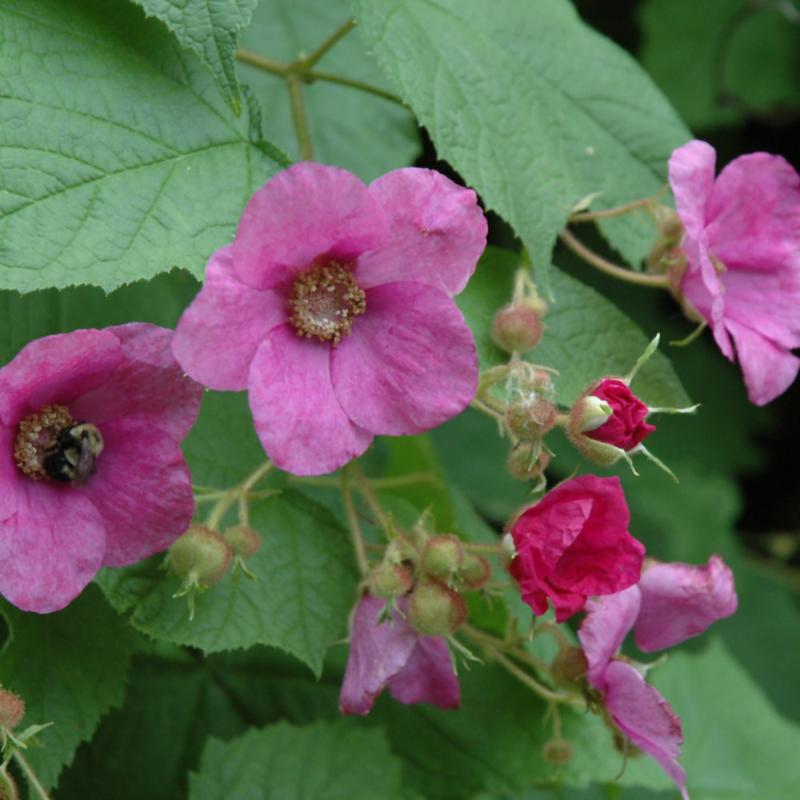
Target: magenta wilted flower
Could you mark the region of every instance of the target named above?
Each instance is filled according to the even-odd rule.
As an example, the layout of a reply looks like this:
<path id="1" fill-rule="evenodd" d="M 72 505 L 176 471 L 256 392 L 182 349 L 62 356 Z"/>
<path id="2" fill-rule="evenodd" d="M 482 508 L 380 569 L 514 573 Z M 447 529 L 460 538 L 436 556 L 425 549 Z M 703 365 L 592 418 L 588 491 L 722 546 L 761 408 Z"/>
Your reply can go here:
<path id="1" fill-rule="evenodd" d="M 424 636 L 415 631 L 404 616 L 408 605 L 406 597 L 397 601 L 398 611 L 391 611 L 391 619 L 381 620 L 386 601 L 365 593 L 356 607 L 351 626 L 350 649 L 339 701 L 342 713 L 365 715 L 369 713 L 378 695 L 386 688 L 395 699 L 404 704 L 429 703 L 444 709 L 458 708 L 460 702 L 460 689 L 447 644 L 441 637 Z"/>
<path id="2" fill-rule="evenodd" d="M 318 474 L 334 470 L 365 451 L 375 434 L 415 434 L 437 426 L 461 411 L 471 400 L 477 387 L 477 361 L 473 338 L 451 296 L 463 290 L 484 248 L 487 226 L 473 191 L 461 188 L 435 171 L 411 168 L 396 170 L 367 185 L 343 169 L 306 162 L 282 171 L 254 194 L 242 215 L 234 242 L 211 255 L 204 286 L 179 322 L 173 346 L 178 361 L 193 378 L 216 390 L 247 390 L 256 428 L 266 452 L 278 467 L 297 474 Z"/>
<path id="3" fill-rule="evenodd" d="M 757 152 L 734 159 L 714 180 L 715 150 L 703 141 L 692 141 L 674 151 L 669 161 L 669 178 L 685 233 L 680 247 L 686 260 L 675 277 L 675 289 L 690 315 L 708 322 L 718 345 L 729 361 L 738 358 L 752 403 L 764 405 L 785 391 L 797 376 L 800 360 L 790 351 L 800 346 L 800 175 L 781 157 Z"/>
<path id="4" fill-rule="evenodd" d="M 738 604 L 732 574 L 719 556 L 712 556 L 707 565 L 700 567 L 680 563 L 658 564 L 645 570 L 639 584 L 616 594 L 590 600 L 587 605 L 588 613 L 578 633 L 587 661 L 587 680 L 602 696 L 605 707 L 612 721 L 634 745 L 650 755 L 658 762 L 687 798 L 685 772 L 677 761 L 683 739 L 680 720 L 668 703 L 655 688 L 646 683 L 643 675 L 633 664 L 616 656 L 627 634 L 634 629 L 637 647 L 648 652 L 674 645 L 703 632 L 715 621 L 733 614 Z"/>
<path id="5" fill-rule="evenodd" d="M 189 526 L 194 506 L 189 472 L 179 445 L 197 417 L 202 388 L 183 374 L 170 352 L 171 331 L 150 324 L 135 323 L 99 330 L 80 330 L 31 341 L 0 373 L 0 593 L 21 609 L 39 612 L 57 611 L 76 597 L 101 566 L 125 566 L 167 548 Z"/>

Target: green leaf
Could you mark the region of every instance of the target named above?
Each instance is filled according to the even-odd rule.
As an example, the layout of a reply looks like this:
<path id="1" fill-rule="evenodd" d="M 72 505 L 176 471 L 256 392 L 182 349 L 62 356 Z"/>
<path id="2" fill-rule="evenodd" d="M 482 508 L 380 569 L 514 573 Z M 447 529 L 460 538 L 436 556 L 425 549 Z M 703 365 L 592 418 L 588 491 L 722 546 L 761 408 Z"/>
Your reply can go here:
<path id="1" fill-rule="evenodd" d="M 197 57 L 181 49 L 157 21 L 146 19 L 138 7 L 115 0 L 76 0 L 70 4 L 35 0 L 0 0 L 0 49 L 6 63 L 16 65 L 13 77 L 0 79 L 0 150 L 3 160 L 3 184 L 0 190 L 0 287 L 24 291 L 89 283 L 109 290 L 138 279 L 151 277 L 178 265 L 200 275 L 211 252 L 229 241 L 245 204 L 252 192 L 282 165 L 278 152 L 251 138 L 249 120 L 236 120 Z"/>
<path id="2" fill-rule="evenodd" d="M 612 304 L 596 292 L 557 269 L 553 269 L 551 279 L 555 300 L 544 319 L 545 331 L 541 343 L 527 355 L 530 360 L 559 370 L 555 382 L 560 404 L 569 406 L 592 381 L 604 376 L 626 374 L 648 345 L 648 339 L 639 328 Z M 507 360 L 507 356 L 493 344 L 490 333 L 492 319 L 496 310 L 510 300 L 514 272 L 519 264 L 519 257 L 512 253 L 488 247 L 466 289 L 456 300 L 475 336 L 482 370 Z M 680 407 L 691 404 L 667 358 L 658 351 L 637 374 L 633 386 L 637 395 L 652 406 Z"/>
<path id="3" fill-rule="evenodd" d="M 36 738 L 41 746 L 29 745 L 26 756 L 37 774 L 48 788 L 54 785 L 63 766 L 71 761 L 79 743 L 92 737 L 102 716 L 122 703 L 130 659 L 140 640 L 106 603 L 96 588 L 89 587 L 63 611 L 45 615 L 22 612 L 0 600 L 0 612 L 10 627 L 11 637 L 0 654 L 0 683 L 22 696 L 26 704 L 25 724 L 54 722 Z"/>
<path id="4" fill-rule="evenodd" d="M 211 71 L 220 89 L 238 115 L 241 109 L 234 56 L 239 31 L 249 23 L 258 0 L 133 0 L 144 9 L 147 15 L 157 17 L 173 32 L 183 47 L 193 50 Z"/>
<path id="5" fill-rule="evenodd" d="M 583 24 L 567 0 L 500 0 L 490 3 L 479 0 L 353 0 L 361 28 L 393 84 L 431 134 L 439 155 L 451 163 L 491 208 L 509 222 L 525 244 L 542 275 L 549 266 L 552 246 L 572 207 L 590 193 L 603 192 L 596 205 L 612 206 L 655 193 L 666 180 L 666 161 L 671 151 L 691 137 L 688 131 L 637 63 L 618 47 Z M 633 261 L 644 255 L 653 236 L 652 226 L 643 219 L 626 219 L 603 226 L 614 245 Z"/>
<path id="6" fill-rule="evenodd" d="M 321 81 L 303 87 L 308 123 L 316 160 L 341 166 L 356 173 L 364 180 L 369 181 L 392 169 L 409 165 L 417 156 L 420 146 L 416 125 L 410 113 L 399 105 L 355 89 Z M 242 46 L 273 58 L 292 61 L 302 54 L 311 52 L 351 16 L 349 0 L 260 0 L 251 25 L 242 35 Z M 296 159 L 300 156 L 284 79 L 240 62 L 239 67 L 243 78 L 253 89 L 264 110 L 265 130 L 268 137 Z M 375 60 L 358 35 L 351 32 L 320 60 L 316 69 L 388 89 Z"/>
<path id="7" fill-rule="evenodd" d="M 401 787 L 401 763 L 390 751 L 384 736 L 379 729 L 366 728 L 351 719 L 331 723 L 322 721 L 302 728 L 283 723 L 258 731 L 253 729 L 239 739 L 226 744 L 212 739 L 204 752 L 199 773 L 190 777 L 190 799 L 195 800 L 247 800 L 257 797 L 261 800 L 282 800 L 290 797 L 296 800 L 398 800 L 407 796 Z"/>
<path id="8" fill-rule="evenodd" d="M 180 587 L 178 579 L 161 569 L 162 556 L 125 569 L 103 571 L 98 581 L 115 607 L 130 614 L 132 625 L 157 639 L 193 646 L 209 652 L 246 647 L 261 643 L 276 646 L 300 659 L 319 675 L 326 650 L 331 643 L 347 635 L 347 616 L 356 599 L 356 572 L 348 533 L 330 512 L 298 492 L 289 490 L 251 505 L 251 524 L 262 536 L 262 548 L 246 562 L 256 576 L 256 581 L 230 575 L 196 597 L 196 617 L 190 622 L 185 599 L 172 597 Z"/>

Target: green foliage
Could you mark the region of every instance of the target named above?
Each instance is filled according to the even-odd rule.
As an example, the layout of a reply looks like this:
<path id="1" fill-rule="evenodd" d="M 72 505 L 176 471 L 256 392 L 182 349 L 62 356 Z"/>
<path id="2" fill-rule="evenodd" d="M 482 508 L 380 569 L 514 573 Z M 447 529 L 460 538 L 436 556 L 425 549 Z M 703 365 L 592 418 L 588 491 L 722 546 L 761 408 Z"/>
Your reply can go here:
<path id="1" fill-rule="evenodd" d="M 21 696 L 27 704 L 24 725 L 54 723 L 36 737 L 41 746 L 30 745 L 25 755 L 47 787 L 54 786 L 64 765 L 69 764 L 79 743 L 92 737 L 102 716 L 122 703 L 126 678 L 132 654 L 139 643 L 139 638 L 105 602 L 97 589 L 90 587 L 64 611 L 46 615 L 24 613 L 0 600 L 0 612 L 10 628 L 10 637 L 0 654 L 0 683 Z"/>
<path id="2" fill-rule="evenodd" d="M 380 730 L 364 728 L 352 721 L 341 721 L 334 723 L 320 722 L 304 727 L 295 727 L 285 722 L 262 730 L 251 730 L 241 738 L 226 744 L 210 739 L 203 756 L 199 773 L 190 777 L 190 800 L 245 800 L 256 797 L 266 800 L 279 800 L 290 797 L 300 800 L 396 800 L 407 797 L 401 786 L 399 761 L 391 752 Z"/>
<path id="3" fill-rule="evenodd" d="M 371 180 L 392 169 L 409 165 L 419 152 L 419 139 L 414 121 L 408 111 L 387 100 L 355 91 L 351 88 L 320 81 L 303 87 L 308 123 L 316 160 L 350 169 L 365 180 Z M 252 23 L 242 35 L 242 45 L 260 54 L 290 62 L 314 50 L 350 16 L 349 0 L 260 0 Z M 252 88 L 264 111 L 265 134 L 295 158 L 299 155 L 285 81 L 281 78 L 242 63 L 240 69 L 243 78 Z M 385 88 L 374 59 L 356 33 L 350 33 L 322 58 L 316 69 Z"/>
<path id="4" fill-rule="evenodd" d="M 241 109 L 234 57 L 239 32 L 250 20 L 258 0 L 134 0 L 150 16 L 158 17 L 173 32 L 182 46 L 195 52 L 211 71 L 218 85 L 238 115 Z"/>
<path id="5" fill-rule="evenodd" d="M 1 0 L 0 43 L 5 63 L 14 65 L 15 74 L 0 77 L 0 147 L 3 153 L 3 183 L 0 194 L 0 287 L 26 291 L 53 286 L 61 288 L 87 283 L 109 290 L 138 279 L 151 277 L 178 265 L 200 275 L 210 252 L 228 241 L 249 195 L 279 167 L 281 156 L 256 139 L 247 119 L 236 120 L 196 56 L 179 50 L 159 22 L 146 20 L 140 8 L 113 0 L 80 0 L 67 4 L 36 0 Z"/>
<path id="6" fill-rule="evenodd" d="M 421 0 L 353 0 L 364 33 L 390 79 L 433 138 L 439 156 L 450 162 L 491 208 L 509 222 L 533 256 L 534 265 L 543 276 L 549 266 L 552 246 L 572 207 L 590 193 L 601 192 L 596 205 L 614 206 L 656 192 L 664 182 L 669 152 L 690 138 L 687 130 L 635 61 L 605 38 L 583 25 L 567 0 L 499 0 L 490 4 L 479 0 L 443 0 L 434 4 Z M 627 220 L 611 222 L 604 227 L 615 246 L 634 262 L 643 256 L 653 235 L 646 223 Z"/>
<path id="7" fill-rule="evenodd" d="M 319 675 L 328 645 L 346 635 L 346 619 L 356 597 L 356 576 L 348 533 L 330 512 L 302 494 L 290 490 L 251 504 L 251 525 L 261 534 L 262 545 L 258 553 L 246 561 L 256 580 L 233 574 L 196 597 L 196 617 L 190 621 L 185 600 L 173 597 L 180 587 L 176 579 L 163 570 L 160 556 L 122 570 L 105 570 L 98 580 L 115 608 L 130 615 L 130 621 L 136 628 L 157 639 L 196 647 L 208 653 L 262 644 L 277 646 L 296 656 Z"/>

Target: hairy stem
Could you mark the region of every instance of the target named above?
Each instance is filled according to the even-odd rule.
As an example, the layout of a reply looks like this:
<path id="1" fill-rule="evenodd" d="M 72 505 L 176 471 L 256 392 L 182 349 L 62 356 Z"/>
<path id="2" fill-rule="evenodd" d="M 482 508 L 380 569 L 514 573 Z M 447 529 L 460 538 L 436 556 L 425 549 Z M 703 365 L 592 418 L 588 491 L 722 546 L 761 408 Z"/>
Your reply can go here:
<path id="1" fill-rule="evenodd" d="M 350 529 L 355 555 L 359 570 L 362 576 L 366 575 L 369 571 L 369 562 L 366 553 L 365 545 L 358 520 L 353 500 L 350 482 L 350 470 L 349 466 L 343 469 L 341 473 L 341 494 L 347 520 Z"/>
<path id="2" fill-rule="evenodd" d="M 301 80 L 296 74 L 287 74 L 286 78 L 293 123 L 302 160 L 313 160 L 313 151 L 307 119 Z"/>
<path id="3" fill-rule="evenodd" d="M 653 195 L 649 197 L 633 201 L 616 207 L 594 211 L 579 212 L 572 214 L 569 218 L 569 222 L 585 222 L 613 218 L 627 214 L 649 205 L 656 201 L 664 194 L 668 187 L 666 185 Z"/>
<path id="4" fill-rule="evenodd" d="M 249 65 L 260 69 L 280 77 L 285 77 L 288 73 L 291 67 L 288 63 L 266 57 L 249 50 L 238 48 L 235 53 L 236 60 Z"/>
<path id="5" fill-rule="evenodd" d="M 24 774 L 33 793 L 41 800 L 50 800 L 49 795 L 42 785 L 37 776 L 28 762 L 19 750 L 15 750 L 14 757 Z"/>

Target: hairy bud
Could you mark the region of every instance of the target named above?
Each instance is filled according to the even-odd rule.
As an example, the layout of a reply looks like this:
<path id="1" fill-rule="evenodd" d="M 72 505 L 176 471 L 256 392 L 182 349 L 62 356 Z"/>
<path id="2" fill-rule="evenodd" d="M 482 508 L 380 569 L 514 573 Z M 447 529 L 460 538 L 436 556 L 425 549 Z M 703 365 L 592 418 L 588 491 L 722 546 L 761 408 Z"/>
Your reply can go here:
<path id="1" fill-rule="evenodd" d="M 25 712 L 25 704 L 22 698 L 13 692 L 0 688 L 0 728 L 11 731 L 20 723 L 24 716 Z"/>
<path id="2" fill-rule="evenodd" d="M 227 529 L 223 535 L 231 547 L 234 555 L 244 558 L 250 557 L 256 554 L 260 548 L 261 540 L 257 531 L 250 527 L 245 525 L 238 525 Z"/>
<path id="3" fill-rule="evenodd" d="M 496 312 L 492 325 L 492 337 L 494 341 L 500 348 L 509 353 L 517 352 L 521 353 L 530 350 L 538 344 L 542 335 L 542 324 L 539 315 L 533 306 L 526 299 L 506 306 Z"/>
<path id="4" fill-rule="evenodd" d="M 169 549 L 167 557 L 167 564 L 170 570 L 184 581 L 185 585 L 203 587 L 212 585 L 222 580 L 230 565 L 233 554 L 231 545 L 220 533 L 200 525 L 192 525 L 189 530 L 176 540 Z"/>
<path id="5" fill-rule="evenodd" d="M 458 537 L 452 534 L 434 536 L 427 540 L 421 561 L 421 569 L 430 576 L 447 578 L 457 571 L 463 560 L 464 552 L 462 544 Z"/>
<path id="6" fill-rule="evenodd" d="M 510 433 L 519 440 L 525 442 L 532 442 L 541 438 L 555 426 L 557 417 L 557 410 L 552 403 L 540 396 L 529 399 L 520 398 L 509 404 L 505 414 L 505 424 Z"/>
<path id="7" fill-rule="evenodd" d="M 521 480 L 533 480 L 541 477 L 551 460 L 549 453 L 541 447 L 539 442 L 521 442 L 512 449 L 507 460 L 507 468 L 512 477 Z"/>
<path id="8" fill-rule="evenodd" d="M 413 586 L 414 578 L 412 570 L 404 564 L 385 560 L 375 567 L 369 577 L 369 591 L 374 596 L 386 598 L 395 598 L 407 593 Z"/>
<path id="9" fill-rule="evenodd" d="M 425 635 L 436 636 L 446 636 L 452 634 L 467 620 L 467 609 L 463 599 L 458 593 L 439 580 L 431 579 L 430 580 L 419 583 L 412 593 L 409 608 L 409 620 L 414 629 Z"/>
<path id="10" fill-rule="evenodd" d="M 546 762 L 555 765 L 563 765 L 567 763 L 571 760 L 573 753 L 573 748 L 569 742 L 560 738 L 554 738 L 547 742 L 543 748 L 543 756 Z"/>
<path id="11" fill-rule="evenodd" d="M 482 588 L 489 580 L 491 576 L 491 568 L 487 558 L 468 552 L 464 554 L 464 559 L 458 571 L 458 575 L 462 581 L 464 588 L 474 590 Z"/>
<path id="12" fill-rule="evenodd" d="M 559 685 L 565 688 L 574 688 L 583 682 L 588 666 L 585 654 L 581 648 L 572 646 L 561 649 L 553 660 L 551 667 L 552 676 Z"/>

